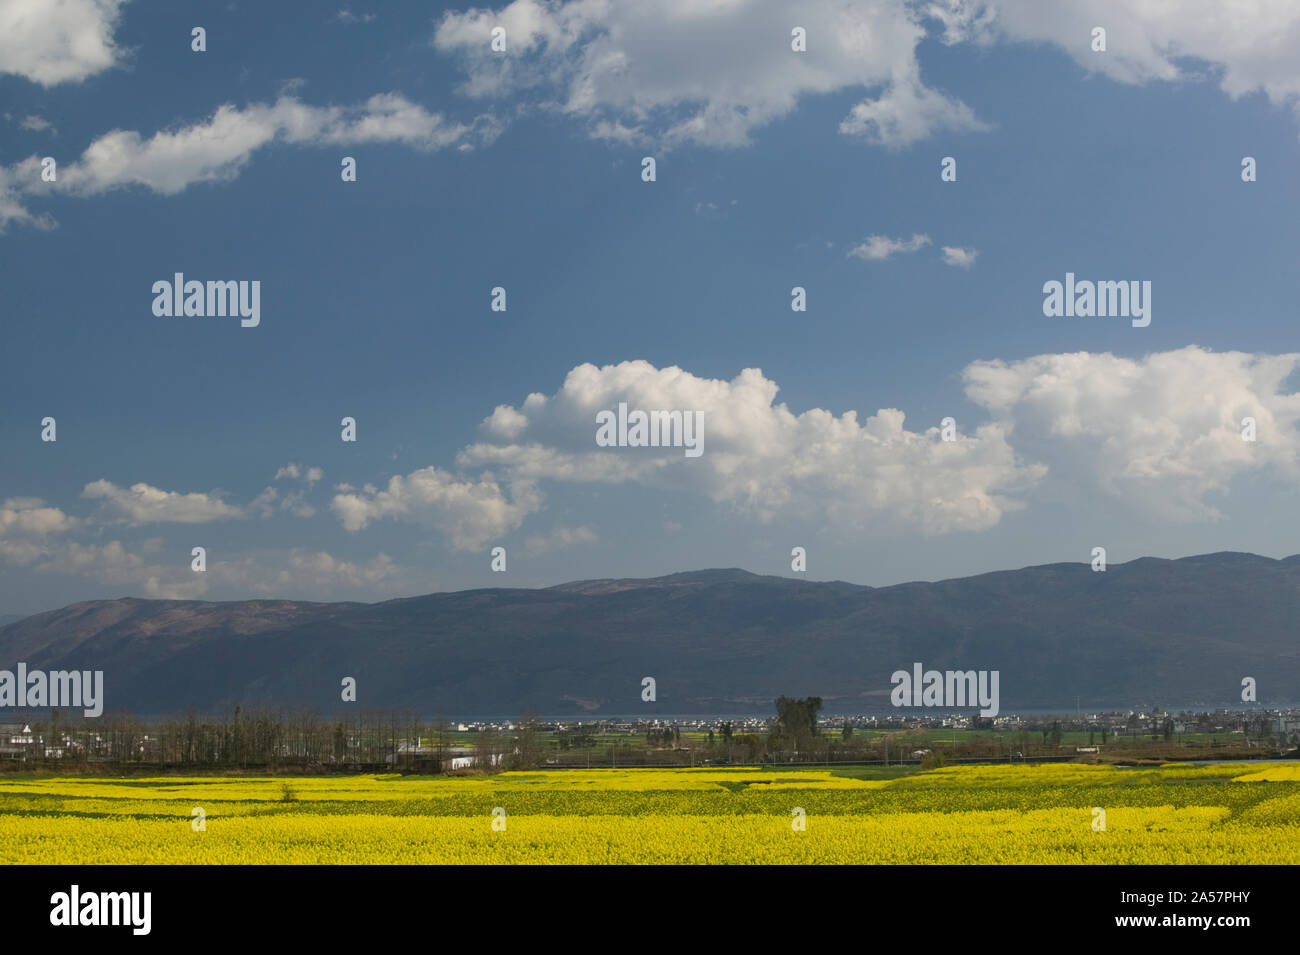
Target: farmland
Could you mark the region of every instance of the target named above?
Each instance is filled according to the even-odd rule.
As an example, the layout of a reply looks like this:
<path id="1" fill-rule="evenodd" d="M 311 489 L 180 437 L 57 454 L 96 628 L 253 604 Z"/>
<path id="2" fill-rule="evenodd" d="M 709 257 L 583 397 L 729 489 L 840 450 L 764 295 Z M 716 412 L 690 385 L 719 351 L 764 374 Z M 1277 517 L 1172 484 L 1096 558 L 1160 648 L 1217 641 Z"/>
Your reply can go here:
<path id="1" fill-rule="evenodd" d="M 923 772 L 912 769 L 791 770 L 787 769 L 580 770 L 455 777 L 397 776 L 88 778 L 11 776 L 0 780 L 0 863 L 18 863 L 738 863 L 1299 863 L 1300 859 L 1300 767 L 1291 764 L 1199 766 L 1176 764 L 1133 769 L 1075 764 L 946 767 Z"/>

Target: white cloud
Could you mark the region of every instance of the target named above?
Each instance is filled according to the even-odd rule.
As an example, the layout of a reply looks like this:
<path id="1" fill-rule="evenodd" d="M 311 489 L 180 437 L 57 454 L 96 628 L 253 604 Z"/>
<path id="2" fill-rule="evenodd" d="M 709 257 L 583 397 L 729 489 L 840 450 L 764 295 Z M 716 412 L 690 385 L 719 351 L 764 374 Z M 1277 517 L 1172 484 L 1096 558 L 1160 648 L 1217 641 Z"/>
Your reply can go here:
<path id="1" fill-rule="evenodd" d="M 0 536 L 19 534 L 30 536 L 42 536 L 70 531 L 78 522 L 58 508 L 48 506 L 39 498 L 9 498 L 0 507 Z"/>
<path id="2" fill-rule="evenodd" d="M 13 541 L 0 537 L 0 560 L 19 566 L 31 567 L 35 572 L 87 578 L 115 588 L 137 588 L 144 596 L 169 599 L 192 599 L 204 595 L 209 583 L 206 575 L 193 573 L 189 568 L 188 556 L 172 565 L 149 564 L 140 554 L 132 553 L 121 541 L 113 540 L 103 543 L 78 541 L 66 539 Z M 160 548 L 158 540 L 150 540 L 143 543 L 144 553 L 156 553 Z"/>
<path id="3" fill-rule="evenodd" d="M 707 146 L 745 146 L 755 131 L 791 113 L 804 97 L 860 88 L 869 94 L 842 119 L 839 131 L 890 147 L 908 146 L 935 134 L 989 130 L 966 104 L 923 80 L 916 49 L 935 22 L 945 43 L 1051 42 L 1084 67 L 1128 84 L 1210 77 L 1233 99 L 1260 90 L 1276 104 L 1300 108 L 1300 5 L 1291 0 L 1077 0 L 1065 4 L 1034 0 L 814 0 L 799 5 L 796 17 L 782 0 L 618 0 L 517 0 L 496 10 L 479 8 L 444 14 L 434 33 L 434 47 L 461 56 L 466 73 L 465 92 L 474 97 L 502 98 L 528 91 L 539 106 L 583 121 L 590 136 L 622 143 L 653 142 L 668 148 L 686 141 Z M 791 52 L 789 32 L 796 21 L 807 30 L 808 53 Z M 490 50 L 490 30 L 504 26 L 510 51 L 503 56 Z M 1099 25 L 1107 29 L 1107 52 L 1091 51 L 1091 29 Z"/>
<path id="4" fill-rule="evenodd" d="M 659 369 L 642 360 L 600 367 L 586 364 L 574 368 L 554 396 L 531 395 L 516 412 L 528 420 L 520 429 L 512 415 L 512 436 L 504 436 L 496 426 L 500 410 L 482 423 L 482 440 L 460 452 L 459 466 L 489 468 L 511 480 L 586 483 L 631 483 L 698 494 L 765 522 L 781 515 L 818 518 L 841 528 L 895 522 L 930 533 L 981 529 L 995 524 L 1014 503 L 1009 494 L 1035 481 L 1039 469 L 1019 466 L 998 425 L 983 426 L 949 444 L 941 441 L 937 425 L 919 432 L 906 430 L 902 411 L 884 408 L 861 423 L 853 410 L 838 416 L 819 408 L 796 414 L 774 402 L 778 385 L 749 368 L 730 381 L 700 378 L 675 367 Z M 625 401 L 630 409 L 700 411 L 704 412 L 704 452 L 699 458 L 685 458 L 681 448 L 600 448 L 595 445 L 596 413 Z"/>
<path id="5" fill-rule="evenodd" d="M 515 437 L 527 426 L 528 420 L 526 416 L 510 406 L 499 405 L 483 426 L 496 436 L 509 439 Z"/>
<path id="6" fill-rule="evenodd" d="M 306 499 L 306 493 L 302 489 L 290 491 L 281 496 L 275 488 L 268 486 L 248 504 L 247 512 L 262 518 L 270 518 L 276 510 L 287 511 L 299 518 L 309 518 L 315 515 L 316 510 Z"/>
<path id="7" fill-rule="evenodd" d="M 139 586 L 146 596 L 199 596 L 206 585 L 199 575 L 188 572 L 188 563 L 184 564 L 188 577 L 181 575 L 177 569 L 148 565 L 142 557 L 130 553 L 120 541 L 112 540 L 105 543 L 83 542 L 68 538 L 66 534 L 84 527 L 83 522 L 36 498 L 10 498 L 0 505 L 0 561 L 20 567 L 30 567 L 37 572 L 89 577 L 102 583 L 117 586 Z M 155 539 L 144 542 L 145 552 L 158 551 L 160 544 Z M 169 574 L 176 577 L 176 587 L 164 586 L 161 581 Z"/>
<path id="8" fill-rule="evenodd" d="M 250 501 L 248 507 L 248 512 L 263 518 L 269 518 L 274 512 L 274 506 L 279 497 L 279 493 L 275 488 L 268 486 Z"/>
<path id="9" fill-rule="evenodd" d="M 1176 4 L 1160 0 L 1074 0 L 1068 3 L 1045 3 L 1040 0 L 945 0 L 929 4 L 926 12 L 945 23 L 945 43 L 973 40 L 986 45 L 1000 41 L 1035 41 L 1055 44 L 1087 69 L 1128 84 L 1213 77 L 1225 94 L 1234 99 L 1261 90 L 1276 105 L 1289 105 L 1300 112 L 1300 5 L 1291 0 L 1182 0 Z M 1107 51 L 1099 54 L 1091 49 L 1091 30 L 1098 25 L 1107 30 Z"/>
<path id="10" fill-rule="evenodd" d="M 170 599 L 197 599 L 215 587 L 238 593 L 319 595 L 336 594 L 339 588 L 354 588 L 360 592 L 389 591 L 427 585 L 427 580 L 397 565 L 385 553 L 366 560 L 339 559 L 326 552 L 295 548 L 287 552 L 255 553 L 221 559 L 210 553 L 207 571 L 201 575 L 190 570 L 190 542 L 168 551 L 162 539 L 154 537 L 139 542 L 135 550 L 117 539 L 105 542 L 72 539 L 68 535 L 91 527 L 89 522 L 75 518 L 37 498 L 14 497 L 0 503 L 0 562 L 30 569 L 38 573 L 83 577 L 114 588 L 130 589 L 147 597 Z M 196 523 L 242 514 L 209 495 L 180 495 L 139 484 L 125 490 L 103 480 L 87 485 L 85 497 L 106 500 L 111 517 L 137 524 L 160 522 Z M 253 512 L 276 501 L 275 490 L 269 487 L 248 509 Z M 167 552 L 171 557 L 160 564 L 151 556 Z"/>
<path id="11" fill-rule="evenodd" d="M 855 413 L 812 409 L 797 415 L 775 400 L 778 385 L 749 368 L 730 381 L 699 378 L 675 367 L 659 369 L 641 360 L 608 366 L 581 365 L 571 371 L 557 394 L 532 394 L 518 409 L 498 410 L 481 424 L 481 440 L 463 450 L 456 461 L 463 468 L 489 468 L 509 481 L 634 484 L 701 495 L 764 522 L 786 515 L 823 520 L 827 526 L 852 529 L 894 523 L 932 533 L 988 529 L 1008 511 L 1025 506 L 1043 479 L 1073 483 L 1078 494 L 1125 499 L 1148 518 L 1171 522 L 1215 519 L 1220 513 L 1207 495 L 1227 492 L 1235 476 L 1267 471 L 1292 484 L 1300 475 L 1300 395 L 1283 391 L 1286 378 L 1300 367 L 1300 355 L 1255 355 L 1190 347 L 1134 359 L 1087 353 L 1038 356 L 1014 362 L 975 361 L 963 371 L 967 396 L 987 412 L 987 423 L 959 429 L 956 442 L 941 442 L 937 427 L 908 431 L 902 411 L 885 408 L 860 423 Z M 595 445 L 595 414 L 623 402 L 631 409 L 704 412 L 704 453 L 697 459 L 685 458 L 680 448 L 600 448 Z M 1247 415 L 1257 420 L 1258 441 L 1242 441 L 1241 422 Z"/>
<path id="12" fill-rule="evenodd" d="M 895 239 L 880 235 L 870 235 L 860 244 L 849 250 L 847 256 L 860 258 L 865 261 L 880 261 L 899 253 L 913 253 L 930 244 L 931 240 L 929 236 L 924 234 L 915 234 L 909 239 Z"/>
<path id="13" fill-rule="evenodd" d="M 0 559 L 21 566 L 31 565 L 48 556 L 54 545 L 49 538 L 75 529 L 79 524 L 78 520 L 36 498 L 9 498 L 0 505 Z"/>
<path id="14" fill-rule="evenodd" d="M 982 132 L 990 130 L 992 126 L 979 120 L 966 105 L 922 84 L 917 76 L 910 76 L 895 83 L 876 99 L 864 101 L 854 106 L 839 128 L 841 133 L 861 136 L 872 142 L 893 148 L 906 147 L 940 132 Z"/>
<path id="15" fill-rule="evenodd" d="M 396 142 L 420 148 L 437 149 L 453 145 L 472 133 L 470 127 L 430 113 L 396 93 L 377 94 L 358 107 L 314 107 L 286 95 L 270 105 L 254 103 L 240 110 L 230 105 L 220 106 L 209 120 L 173 131 L 160 131 L 145 140 L 135 131 L 115 130 L 93 141 L 78 161 L 61 168 L 59 179 L 65 189 L 76 194 L 92 194 L 127 185 L 143 185 L 162 194 L 175 194 L 195 183 L 233 178 L 256 150 L 277 140 L 292 144 L 356 144 L 370 142 Z"/>
<path id="16" fill-rule="evenodd" d="M 136 483 L 128 488 L 120 487 L 107 480 L 100 480 L 86 484 L 82 497 L 104 500 L 106 513 L 110 519 L 121 520 L 136 525 L 151 523 L 204 523 L 221 520 L 242 518 L 245 514 L 240 508 L 227 504 L 215 493 L 186 493 L 162 490 L 144 483 Z"/>
<path id="17" fill-rule="evenodd" d="M 969 398 L 989 411 L 1019 453 L 1050 468 L 1054 479 L 1073 483 L 1084 493 L 1125 499 L 1143 513 L 1167 521 L 1212 520 L 1221 514 L 1206 498 L 1210 492 L 1226 492 L 1233 477 L 1269 468 L 1290 483 L 1300 476 L 1300 395 L 1282 392 L 1283 383 L 1300 365 L 1300 354 L 1268 355 L 1211 351 L 1193 346 L 1135 359 L 1092 353 L 1044 355 L 1013 362 L 983 361 L 969 365 L 963 374 Z M 1257 419 L 1258 437 L 1254 444 L 1241 438 L 1241 420 L 1248 416 Z"/>
<path id="18" fill-rule="evenodd" d="M 1222 498 L 1243 475 L 1272 476 L 1291 489 L 1300 481 L 1300 394 L 1285 391 L 1300 372 L 1300 353 L 1276 355 L 1216 352 L 1193 346 L 1136 358 L 1094 353 L 1048 354 L 1012 361 L 974 361 L 962 371 L 966 395 L 984 414 L 982 425 L 955 410 L 960 425 L 956 442 L 941 441 L 938 427 L 908 430 L 902 411 L 885 408 L 866 418 L 815 408 L 797 414 L 775 400 L 779 387 L 756 369 L 743 370 L 731 380 L 702 378 L 676 367 L 657 368 L 644 361 L 574 367 L 555 394 L 532 393 L 517 407 L 501 405 L 481 423 L 479 440 L 459 453 L 457 467 L 478 474 L 469 478 L 431 467 L 392 477 L 384 487 L 339 485 L 331 507 L 347 532 L 386 518 L 435 528 L 458 550 L 480 550 L 517 528 L 542 508 L 545 481 L 574 485 L 626 484 L 703 497 L 760 523 L 788 517 L 850 533 L 895 529 L 932 534 L 985 530 L 1037 498 L 1074 501 L 1079 514 L 1100 507 L 1160 523 L 1219 519 Z M 361 561 L 304 549 L 210 560 L 207 575 L 188 571 L 188 545 L 161 564 L 162 541 L 148 540 L 133 554 L 123 543 L 69 540 L 70 533 L 92 525 L 38 499 L 14 497 L 0 503 L 0 561 L 42 572 L 83 575 L 113 586 L 132 586 L 151 596 L 197 597 L 213 586 L 244 592 L 317 594 L 338 587 L 389 590 L 428 584 L 384 555 Z M 289 497 L 269 487 L 242 512 L 213 494 L 179 494 L 139 483 L 127 489 L 99 480 L 85 486 L 84 497 L 104 501 L 107 518 L 139 524 L 156 522 L 198 523 L 282 508 Z M 680 448 L 602 448 L 595 446 L 596 414 L 623 402 L 633 409 L 704 412 L 704 453 L 687 459 Z M 524 552 L 535 555 L 597 541 L 596 526 L 558 527 L 523 539 Z M 290 463 L 280 476 L 303 481 L 316 469 Z M 1242 441 L 1242 418 L 1256 418 L 1257 441 Z"/>
<path id="19" fill-rule="evenodd" d="M 454 547 L 463 550 L 477 550 L 493 539 L 519 526 L 527 515 L 541 508 L 541 498 L 529 481 L 513 481 L 508 492 L 489 476 L 464 481 L 435 467 L 426 467 L 405 476 L 393 476 L 383 491 L 367 485 L 358 493 L 340 493 L 333 498 L 332 508 L 346 530 L 359 531 L 373 521 L 385 518 L 401 519 L 437 529 L 448 537 Z"/>
<path id="20" fill-rule="evenodd" d="M 0 0 L 0 73 L 15 74 L 47 87 L 66 82 L 78 82 L 116 65 L 121 55 L 113 36 L 124 0 Z"/>
<path id="21" fill-rule="evenodd" d="M 948 265 L 965 269 L 970 269 L 974 264 L 978 254 L 977 250 L 970 248 L 943 246 L 942 253 L 944 262 Z"/>
<path id="22" fill-rule="evenodd" d="M 793 112 L 802 97 L 856 89 L 881 92 L 853 109 L 841 130 L 889 145 L 904 145 L 939 131 L 984 129 L 966 106 L 923 84 L 915 49 L 926 34 L 914 6 L 901 0 L 810 0 L 799 5 L 796 17 L 784 0 L 575 0 L 555 3 L 517 0 L 496 11 L 478 8 L 443 14 L 432 41 L 437 50 L 459 54 L 466 68 L 465 92 L 474 97 L 503 97 L 530 90 L 540 96 L 542 107 L 582 120 L 591 136 L 621 142 L 653 141 L 667 148 L 684 143 L 723 147 L 749 144 L 753 132 Z M 504 55 L 490 51 L 491 29 L 504 27 L 509 52 Z M 791 51 L 791 30 L 796 24 L 806 29 L 808 53 Z"/>
<path id="23" fill-rule="evenodd" d="M 0 166 L 0 234 L 10 225 L 23 225 L 46 231 L 56 228 L 57 222 L 47 213 L 35 213 L 27 208 L 20 194 L 22 188 L 26 187 L 40 176 L 39 160 L 34 157 L 9 167 Z"/>
<path id="24" fill-rule="evenodd" d="M 152 563 L 143 556 L 164 553 L 164 543 L 155 537 L 141 542 L 136 552 L 120 541 L 86 542 L 53 536 L 81 526 L 77 521 L 35 499 L 9 499 L 0 509 L 0 561 L 33 569 L 37 573 L 82 577 L 116 588 L 132 589 L 146 597 L 162 599 L 199 599 L 216 587 L 238 594 L 256 594 L 283 597 L 295 594 L 318 598 L 323 594 L 336 595 L 340 588 L 352 588 L 361 593 L 386 592 L 427 585 L 427 580 L 399 566 L 383 552 L 367 560 L 342 560 L 326 552 L 297 548 L 284 552 L 251 553 L 224 559 L 209 559 L 205 574 L 191 571 L 189 546 L 173 551 L 174 559 L 166 563 Z"/>
<path id="25" fill-rule="evenodd" d="M 274 480 L 280 480 L 286 478 L 303 481 L 309 485 L 313 485 L 323 478 L 323 469 L 316 466 L 305 467 L 295 463 L 290 463 L 277 470 L 274 476 Z"/>
<path id="26" fill-rule="evenodd" d="M 162 195 L 174 195 L 198 183 L 229 180 L 236 177 L 257 151 L 274 143 L 322 145 L 351 145 L 376 142 L 396 143 L 427 150 L 479 145 L 492 141 L 501 129 L 492 117 L 481 116 L 468 126 L 427 110 L 395 93 L 377 94 L 357 107 L 315 107 L 285 95 L 272 104 L 251 104 L 241 109 L 228 104 L 219 107 L 209 119 L 189 126 L 156 132 L 146 139 L 136 131 L 112 130 L 91 142 L 79 159 L 60 165 L 57 182 L 41 181 L 39 157 L 33 156 L 0 171 L 0 230 L 9 222 L 30 222 L 33 218 L 19 198 L 22 194 L 40 195 L 58 192 L 85 197 L 129 186 L 142 186 Z"/>
<path id="27" fill-rule="evenodd" d="M 289 579 L 281 582 L 290 583 L 295 587 L 318 591 L 341 585 L 372 588 L 390 581 L 399 571 L 392 559 L 382 552 L 365 562 L 341 560 L 323 551 L 310 551 L 294 549 L 289 555 L 286 573 Z"/>
<path id="28" fill-rule="evenodd" d="M 29 115 L 22 119 L 20 123 L 20 127 L 25 130 L 36 132 L 40 132 L 48 130 L 57 135 L 57 132 L 49 121 L 39 116 L 33 115 Z"/>
<path id="29" fill-rule="evenodd" d="M 287 479 L 301 482 L 305 487 L 287 492 L 281 497 L 274 488 L 268 487 L 253 501 L 250 507 L 260 507 L 260 515 L 266 517 L 273 513 L 275 503 L 278 499 L 279 509 L 291 512 L 296 517 L 307 518 L 314 516 L 316 512 L 315 508 L 307 501 L 306 496 L 313 486 L 323 478 L 324 473 L 322 468 L 315 466 L 303 466 L 292 462 L 277 470 L 273 478 L 277 481 Z"/>

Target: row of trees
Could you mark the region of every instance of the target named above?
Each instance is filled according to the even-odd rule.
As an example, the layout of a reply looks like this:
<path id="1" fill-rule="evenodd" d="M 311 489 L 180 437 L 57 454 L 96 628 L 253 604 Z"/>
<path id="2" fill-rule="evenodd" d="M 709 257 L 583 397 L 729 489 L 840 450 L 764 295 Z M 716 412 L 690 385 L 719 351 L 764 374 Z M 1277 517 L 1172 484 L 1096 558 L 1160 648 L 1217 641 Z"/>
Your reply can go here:
<path id="1" fill-rule="evenodd" d="M 460 739 L 446 720 L 426 721 L 408 713 L 366 713 L 349 720 L 323 719 L 311 711 L 233 709 L 222 716 L 145 720 L 123 715 L 68 721 L 55 711 L 47 722 L 33 722 L 29 745 L 6 745 L 6 756 L 27 761 L 55 762 L 73 772 L 96 766 L 300 772 L 333 772 L 392 768 L 428 772 L 467 768 L 490 771 L 548 766 L 834 762 L 914 760 L 941 753 L 950 758 L 1008 758 L 1071 755 L 1060 720 L 1006 733 L 971 733 L 928 729 L 855 732 L 846 721 L 835 733 L 818 727 L 822 699 L 782 697 L 773 702 L 777 714 L 765 732 L 737 733 L 729 720 L 715 725 L 703 740 L 674 726 L 650 729 L 643 737 L 601 742 L 586 728 L 548 731 L 529 716 L 508 729 L 488 729 Z M 1106 727 L 1088 726 L 1088 744 L 1100 743 L 1139 755 L 1162 745 L 1223 748 L 1218 739 L 1169 743 L 1175 726 L 1169 718 L 1142 733 L 1110 738 Z M 1250 718 L 1246 736 L 1228 737 L 1234 750 L 1286 743 L 1273 737 L 1267 718 Z M 1083 725 L 1075 723 L 1069 731 L 1077 734 Z"/>
<path id="2" fill-rule="evenodd" d="M 50 721 L 31 722 L 32 738 L 27 746 L 28 758 L 74 763 L 142 764 L 186 768 L 241 769 L 318 769 L 397 764 L 422 758 L 439 764 L 449 761 L 454 747 L 450 724 L 445 720 L 427 722 L 399 713 L 363 714 L 348 720 L 323 720 L 314 711 L 247 710 L 239 706 L 219 717 L 201 717 L 194 712 L 182 718 L 145 720 L 124 714 L 70 723 L 53 710 Z"/>

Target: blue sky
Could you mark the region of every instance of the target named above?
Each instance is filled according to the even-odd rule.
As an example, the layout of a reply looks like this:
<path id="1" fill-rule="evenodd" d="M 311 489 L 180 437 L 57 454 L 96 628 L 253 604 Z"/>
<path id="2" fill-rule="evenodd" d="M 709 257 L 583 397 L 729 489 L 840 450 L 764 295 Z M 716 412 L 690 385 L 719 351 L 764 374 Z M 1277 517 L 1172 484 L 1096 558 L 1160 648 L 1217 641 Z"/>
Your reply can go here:
<path id="1" fill-rule="evenodd" d="M 1110 561 L 1238 549 L 1280 557 L 1297 551 L 1300 391 L 1296 342 L 1300 13 L 1284 6 L 1229 23 L 1097 0 L 1051 14 L 1026 3 L 771 3 L 512 4 L 508 7 L 197 5 L 76 0 L 57 9 L 5 0 L 0 18 L 0 279 L 5 293 L 0 386 L 0 613 L 28 613 L 98 596 L 376 598 L 479 586 L 540 586 L 583 577 L 653 575 L 718 565 L 789 574 L 791 547 L 808 548 L 808 577 L 879 585 L 1077 559 L 1104 545 Z M 706 450 L 596 447 L 594 413 L 618 405 L 704 412 Z M 1081 279 L 1151 281 L 1153 320 L 1045 317 L 1042 286 L 1069 271 Z M 262 321 L 153 315 L 151 285 L 180 271 L 192 280 L 259 280 Z M 340 441 L 342 416 L 357 418 L 358 441 Z M 1091 50 L 1091 26 L 1107 26 L 1107 51 Z M 340 181 L 341 157 L 356 157 L 357 182 Z M 507 572 L 490 571 L 492 547 L 507 548 Z M 191 571 L 191 547 L 207 548 L 207 572 Z M 957 159 L 957 182 L 939 180 L 942 157 Z M 795 25 L 807 28 L 807 53 L 789 49 Z M 791 287 L 807 289 L 807 312 L 791 311 Z M 39 181 L 44 156 L 58 160 L 58 180 Z M 656 157 L 656 182 L 641 181 L 641 157 Z M 1258 181 L 1242 182 L 1242 157 L 1256 158 Z M 1254 443 L 1239 435 L 1243 415 L 1259 422 Z M 493 287 L 507 289 L 507 311 L 490 310 Z M 57 419 L 57 441 L 41 441 L 43 417 Z M 506 53 L 489 49 L 496 25 L 506 29 Z M 190 50 L 195 25 L 206 28 L 206 52 Z M 943 417 L 956 419 L 957 441 L 941 439 Z"/>

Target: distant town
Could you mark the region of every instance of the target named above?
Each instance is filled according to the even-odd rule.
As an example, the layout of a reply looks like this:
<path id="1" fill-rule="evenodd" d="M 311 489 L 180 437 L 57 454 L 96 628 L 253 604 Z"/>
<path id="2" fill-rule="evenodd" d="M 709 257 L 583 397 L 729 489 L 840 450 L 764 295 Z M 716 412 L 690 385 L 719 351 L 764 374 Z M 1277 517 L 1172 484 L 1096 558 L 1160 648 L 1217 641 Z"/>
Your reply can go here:
<path id="1" fill-rule="evenodd" d="M 94 720 L 61 718 L 56 711 L 39 720 L 0 722 L 0 770 L 56 773 L 251 770 L 263 772 L 363 772 L 476 773 L 545 768 L 828 764 L 920 764 L 930 767 L 952 762 L 1065 761 L 1126 763 L 1234 759 L 1300 758 L 1300 708 L 1196 711 L 1133 710 L 1072 714 L 1007 714 L 988 719 L 972 713 L 886 715 L 822 714 L 818 698 L 782 699 L 774 716 L 475 720 L 423 720 L 395 713 L 370 714 L 347 720 L 321 718 L 315 714 L 235 708 L 219 718 L 142 719 L 117 715 Z"/>

